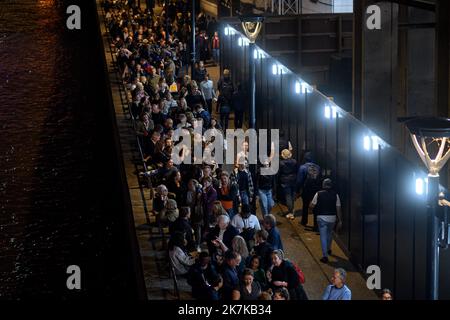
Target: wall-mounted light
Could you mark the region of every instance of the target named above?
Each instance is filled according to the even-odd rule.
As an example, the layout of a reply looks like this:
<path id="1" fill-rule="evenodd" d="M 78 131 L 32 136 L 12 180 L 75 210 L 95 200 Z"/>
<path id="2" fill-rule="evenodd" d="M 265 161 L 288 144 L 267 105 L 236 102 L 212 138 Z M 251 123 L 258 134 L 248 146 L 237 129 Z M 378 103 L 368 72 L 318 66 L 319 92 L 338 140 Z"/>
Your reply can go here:
<path id="1" fill-rule="evenodd" d="M 425 190 L 424 183 L 424 179 L 421 178 L 417 178 L 416 181 L 415 186 L 416 194 L 421 195 L 423 195 Z"/>
<path id="2" fill-rule="evenodd" d="M 263 51 L 259 49 L 255 49 L 253 53 L 254 60 L 255 59 L 264 59 L 265 57 L 264 51 Z"/>
<path id="3" fill-rule="evenodd" d="M 372 144 L 372 150 L 378 150 L 380 146 L 380 141 L 379 137 L 375 136 L 371 136 Z"/>
<path id="4" fill-rule="evenodd" d="M 275 75 L 280 75 L 284 73 L 283 66 L 279 64 L 273 64 L 272 67 L 272 74 Z"/>
<path id="5" fill-rule="evenodd" d="M 238 41 L 238 45 L 241 46 L 248 46 L 250 42 L 249 41 L 247 38 L 243 37 L 239 37 Z"/>
<path id="6" fill-rule="evenodd" d="M 313 88 L 310 85 L 303 81 L 296 81 L 295 86 L 295 93 L 297 94 L 301 94 L 307 92 L 307 93 L 311 93 L 313 92 Z"/>
<path id="7" fill-rule="evenodd" d="M 224 33 L 226 36 L 233 35 L 235 34 L 235 30 L 233 28 L 229 27 L 225 27 L 224 29 Z"/>
<path id="8" fill-rule="evenodd" d="M 340 116 L 338 112 L 336 107 L 334 106 L 326 105 L 324 109 L 324 116 L 326 119 L 330 119 L 332 118 L 334 119 Z"/>
<path id="9" fill-rule="evenodd" d="M 364 149 L 367 151 L 369 151 L 371 147 L 371 140 L 369 136 L 364 136 Z"/>
<path id="10" fill-rule="evenodd" d="M 374 135 L 368 136 L 369 135 L 365 136 L 364 137 L 363 146 L 366 151 L 371 151 L 369 150 L 375 151 L 379 149 L 381 145 L 381 140 L 378 136 Z"/>

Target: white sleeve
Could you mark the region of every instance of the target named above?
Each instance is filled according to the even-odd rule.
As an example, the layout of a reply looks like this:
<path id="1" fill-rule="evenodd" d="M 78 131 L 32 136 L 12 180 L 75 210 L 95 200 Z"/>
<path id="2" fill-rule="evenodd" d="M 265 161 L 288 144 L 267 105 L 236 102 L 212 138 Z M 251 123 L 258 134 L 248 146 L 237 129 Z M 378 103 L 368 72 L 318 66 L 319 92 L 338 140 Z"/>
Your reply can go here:
<path id="1" fill-rule="evenodd" d="M 318 193 L 316 193 L 313 198 L 310 204 L 315 205 L 313 206 L 317 205 L 317 203 Z"/>
<path id="2" fill-rule="evenodd" d="M 254 221 L 254 227 L 256 231 L 262 230 L 261 229 L 261 228 L 258 218 L 255 216 L 253 217 Z"/>
<path id="3" fill-rule="evenodd" d="M 239 220 L 240 216 L 239 215 L 235 215 L 232 220 L 231 224 L 240 232 L 242 231 L 242 225 Z"/>
<path id="4" fill-rule="evenodd" d="M 183 251 L 180 248 L 179 250 L 179 261 L 183 264 L 187 266 L 190 266 L 194 264 L 195 263 L 195 259 L 192 257 L 188 255 Z"/>
<path id="5" fill-rule="evenodd" d="M 341 207 L 341 202 L 339 197 L 340 196 L 336 194 L 336 205 L 337 207 Z"/>

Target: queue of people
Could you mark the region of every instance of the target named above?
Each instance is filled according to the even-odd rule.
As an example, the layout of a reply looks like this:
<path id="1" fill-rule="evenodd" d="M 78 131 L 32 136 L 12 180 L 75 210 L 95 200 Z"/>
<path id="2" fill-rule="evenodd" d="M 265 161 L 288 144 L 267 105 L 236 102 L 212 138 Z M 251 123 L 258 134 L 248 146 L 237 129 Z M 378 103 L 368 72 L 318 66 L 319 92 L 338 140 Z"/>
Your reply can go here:
<path id="1" fill-rule="evenodd" d="M 309 209 L 314 213 L 314 229 L 320 232 L 323 255 L 322 262 L 327 263 L 331 248 L 331 231 L 341 225 L 340 198 L 332 189 L 332 180 L 321 178 L 321 169 L 314 161 L 311 153 L 306 153 L 305 162 L 300 167 L 292 156 L 292 145 L 288 142 L 280 141 L 281 153 L 280 169 L 277 177 L 250 174 L 247 161 L 248 141 L 241 154 L 236 156 L 236 166 L 229 172 L 216 164 L 185 164 L 175 165 L 172 158 L 174 131 L 180 127 L 191 132 L 193 141 L 206 149 L 211 142 L 193 132 L 200 122 L 202 131 L 209 129 L 224 130 L 228 129 L 230 112 L 235 111 L 235 128 L 242 128 L 244 112 L 244 98 L 241 85 L 233 85 L 229 70 L 225 69 L 217 85 L 217 91 L 203 61 L 210 58 L 209 47 L 215 64 L 220 60 L 220 40 L 217 32 L 205 25 L 203 14 L 198 17 L 202 29 L 198 30 L 196 40 L 201 60 L 196 63 L 193 78 L 188 75 L 190 51 L 190 10 L 186 10 L 187 1 L 174 1 L 157 16 L 150 10 L 145 11 L 124 1 L 105 0 L 106 22 L 117 53 L 117 64 L 131 96 L 130 110 L 136 124 L 136 131 L 149 172 L 145 173 L 157 187 L 152 208 L 158 224 L 169 227 L 169 260 L 177 276 L 185 277 L 192 288 L 192 297 L 201 300 L 308 300 L 303 286 L 304 276 L 296 264 L 285 257 L 282 240 L 275 217 L 271 212 L 274 206 L 273 191 L 277 184 L 282 188 L 288 212 L 285 217 L 293 219 L 295 197 L 301 193 L 303 204 L 301 224 L 307 226 Z M 351 299 L 351 291 L 345 284 L 346 275 L 344 269 L 337 269 L 333 277 L 333 284 L 326 288 L 323 299 Z M 256 197 L 258 197 L 263 219 L 258 219 L 255 208 Z M 213 102 L 221 119 L 213 118 Z M 186 151 L 182 156 L 196 160 L 194 155 Z M 212 40 L 207 46 L 208 35 Z M 270 166 L 269 161 L 262 166 Z"/>

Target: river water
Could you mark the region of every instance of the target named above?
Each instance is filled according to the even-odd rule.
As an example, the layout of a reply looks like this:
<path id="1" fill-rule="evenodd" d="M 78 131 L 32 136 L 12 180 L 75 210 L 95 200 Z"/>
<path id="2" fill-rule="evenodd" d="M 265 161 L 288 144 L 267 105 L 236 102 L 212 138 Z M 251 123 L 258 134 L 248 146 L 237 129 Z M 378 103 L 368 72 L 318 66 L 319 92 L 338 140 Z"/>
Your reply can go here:
<path id="1" fill-rule="evenodd" d="M 135 290 L 129 259 L 130 249 L 123 216 L 124 209 L 113 139 L 111 119 L 108 115 L 108 103 L 97 31 L 93 1 L 36 0 L 1 0 L 0 7 L 0 243 L 0 299 L 52 298 L 66 299 L 92 297 L 133 297 Z M 82 9 L 82 31 L 66 30 L 66 6 L 78 3 Z M 66 286 L 66 267 L 77 264 L 81 269 L 82 290 L 68 290 Z"/>

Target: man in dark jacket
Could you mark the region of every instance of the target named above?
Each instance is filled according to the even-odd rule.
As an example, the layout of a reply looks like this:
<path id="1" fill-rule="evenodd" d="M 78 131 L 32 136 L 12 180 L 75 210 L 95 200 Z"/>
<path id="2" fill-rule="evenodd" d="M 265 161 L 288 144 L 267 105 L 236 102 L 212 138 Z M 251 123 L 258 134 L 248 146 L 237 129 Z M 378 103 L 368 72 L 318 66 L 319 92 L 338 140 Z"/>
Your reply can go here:
<path id="1" fill-rule="evenodd" d="M 221 95 L 222 93 L 226 99 L 231 102 L 232 96 L 234 91 L 234 87 L 231 78 L 229 69 L 224 69 L 223 73 L 223 77 L 220 78 L 217 84 L 217 87 Z"/>
<path id="2" fill-rule="evenodd" d="M 234 112 L 235 118 L 234 122 L 235 126 L 235 129 L 242 128 L 245 109 L 245 100 L 246 102 L 245 94 L 243 93 L 241 84 L 238 84 L 236 90 L 233 94 L 231 100 L 231 105 Z"/>
<path id="3" fill-rule="evenodd" d="M 302 199 L 303 203 L 301 224 L 306 227 L 308 220 L 308 209 L 309 205 L 314 196 L 321 188 L 321 169 L 318 165 L 314 163 L 312 157 L 312 153 L 308 152 L 305 155 L 305 163 L 298 169 L 297 178 L 297 189 L 301 194 Z M 317 222 L 316 218 L 314 216 L 314 224 L 313 231 L 318 231 Z"/>
<path id="4" fill-rule="evenodd" d="M 241 157 L 238 161 L 237 168 L 234 169 L 230 176 L 230 180 L 238 185 L 239 192 L 239 196 L 241 205 L 249 205 L 253 201 L 254 193 L 254 189 L 253 180 L 250 172 L 246 167 L 245 160 Z"/>

